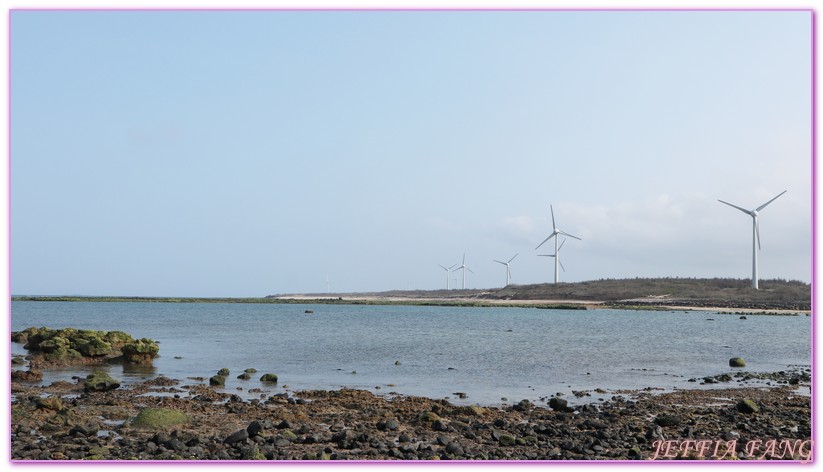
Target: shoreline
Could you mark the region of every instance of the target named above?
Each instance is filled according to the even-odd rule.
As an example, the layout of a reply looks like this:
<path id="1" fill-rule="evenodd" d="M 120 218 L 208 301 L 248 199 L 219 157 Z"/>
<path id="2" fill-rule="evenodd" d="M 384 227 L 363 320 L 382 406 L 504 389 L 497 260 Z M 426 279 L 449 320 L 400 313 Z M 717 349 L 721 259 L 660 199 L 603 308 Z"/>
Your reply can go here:
<path id="1" fill-rule="evenodd" d="M 447 401 L 406 395 L 379 395 L 363 390 L 345 389 L 286 392 L 249 400 L 202 385 L 180 387 L 179 381 L 163 377 L 108 391 L 83 393 L 82 383 L 56 382 L 45 387 L 12 382 L 11 429 L 12 460 L 325 460 L 582 460 L 707 459 L 772 459 L 805 460 L 795 448 L 793 459 L 778 450 L 755 449 L 752 441 L 789 440 L 801 445 L 811 437 L 810 398 L 798 390 L 810 385 L 805 379 L 793 385 L 686 390 L 663 393 L 641 390 L 616 393 L 607 399 L 579 405 L 568 405 L 563 397 L 553 397 L 540 405 L 524 400 L 509 406 L 456 406 Z M 146 408 L 166 408 L 185 415 L 186 421 L 166 426 L 137 427 L 131 421 Z M 726 456 L 696 455 L 694 451 L 660 456 L 666 440 L 675 445 L 676 453 L 684 442 L 707 441 L 724 444 Z M 744 399 L 758 411 L 746 410 Z"/>
<path id="2" fill-rule="evenodd" d="M 548 309 L 573 309 L 586 310 L 615 309 L 645 311 L 688 311 L 711 312 L 718 314 L 743 315 L 810 316 L 812 310 L 768 307 L 750 307 L 742 302 L 729 302 L 725 307 L 718 304 L 702 306 L 693 304 L 687 304 L 689 300 L 670 300 L 672 304 L 665 304 L 656 298 L 601 301 L 570 299 L 500 299 L 465 297 L 416 297 L 390 296 L 310 295 L 296 294 L 257 298 L 189 298 L 167 297 L 84 297 L 62 296 L 14 296 L 10 301 L 17 302 L 37 301 L 42 302 L 83 302 L 104 303 L 109 302 L 132 303 L 232 303 L 265 304 L 322 304 L 412 306 L 474 307 L 489 308 L 498 307 Z"/>

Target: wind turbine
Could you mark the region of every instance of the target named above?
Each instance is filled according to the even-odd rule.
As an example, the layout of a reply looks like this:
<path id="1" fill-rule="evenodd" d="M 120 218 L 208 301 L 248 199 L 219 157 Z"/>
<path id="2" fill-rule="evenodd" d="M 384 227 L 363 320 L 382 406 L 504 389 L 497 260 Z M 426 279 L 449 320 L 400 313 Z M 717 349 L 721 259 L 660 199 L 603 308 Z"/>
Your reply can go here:
<path id="1" fill-rule="evenodd" d="M 507 273 L 506 282 L 506 286 L 508 286 L 510 282 L 511 275 L 510 264 L 517 256 L 519 254 L 515 254 L 508 262 L 504 262 L 496 260 L 493 260 L 493 261 L 501 264 L 506 266 Z"/>
<path id="2" fill-rule="evenodd" d="M 550 204 L 551 215 L 552 215 L 553 232 L 542 242 L 534 249 L 537 249 L 550 239 L 555 237 L 555 256 L 558 254 L 559 249 L 558 244 L 558 240 L 557 236 L 561 234 L 575 239 L 582 240 L 581 238 L 572 235 L 561 230 L 557 228 L 553 212 L 553 208 Z M 559 257 L 555 257 L 554 278 L 555 285 L 558 281 L 559 275 Z"/>
<path id="3" fill-rule="evenodd" d="M 559 244 L 561 245 L 557 248 L 557 252 L 554 254 L 540 254 L 537 256 L 548 257 L 555 257 L 558 262 L 559 262 L 561 268 L 565 273 L 565 268 L 562 263 L 562 262 L 559 258 L 559 251 L 560 251 L 567 240 L 565 239 Z"/>
<path id="4" fill-rule="evenodd" d="M 438 265 L 440 264 L 437 265 L 446 271 L 446 279 L 447 285 L 446 289 L 448 290 L 450 289 L 449 280 L 449 274 L 452 268 L 454 268 L 456 264 L 452 265 L 451 267 L 447 268 L 442 265 Z"/>
<path id="5" fill-rule="evenodd" d="M 463 271 L 462 276 L 462 289 L 465 290 L 465 271 L 467 270 L 470 272 L 475 273 L 465 265 L 465 252 L 463 256 L 463 261 L 460 267 L 457 267 L 454 271 L 462 270 Z"/>
<path id="6" fill-rule="evenodd" d="M 760 248 L 759 221 L 759 212 L 772 202 L 788 191 L 785 190 L 767 202 L 753 210 L 748 210 L 721 200 L 718 201 L 737 209 L 746 214 L 752 217 L 753 224 L 752 235 L 753 246 L 752 257 L 752 288 L 758 291 L 758 252 Z"/>

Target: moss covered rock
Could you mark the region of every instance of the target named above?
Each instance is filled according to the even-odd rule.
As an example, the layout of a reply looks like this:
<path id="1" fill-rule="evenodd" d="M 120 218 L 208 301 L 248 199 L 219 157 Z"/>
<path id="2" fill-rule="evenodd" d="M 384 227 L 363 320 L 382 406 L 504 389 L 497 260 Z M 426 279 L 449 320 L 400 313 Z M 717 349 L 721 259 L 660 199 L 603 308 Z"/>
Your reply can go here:
<path id="1" fill-rule="evenodd" d="M 261 375 L 260 381 L 265 382 L 271 382 L 276 383 L 278 380 L 278 376 L 275 374 L 271 373 L 267 373 L 262 376 Z"/>
<path id="2" fill-rule="evenodd" d="M 729 361 L 729 366 L 732 367 L 745 367 L 746 363 L 744 359 L 739 357 L 734 357 L 736 358 L 731 358 Z"/>
<path id="3" fill-rule="evenodd" d="M 250 380 L 251 378 L 251 374 L 245 372 L 237 376 L 238 379 L 245 380 Z"/>
<path id="4" fill-rule="evenodd" d="M 225 377 L 229 375 L 230 375 L 230 370 L 227 368 L 221 368 L 217 373 L 217 375 L 223 376 Z"/>
<path id="5" fill-rule="evenodd" d="M 106 391 L 115 389 L 119 387 L 120 383 L 103 371 L 96 371 L 88 375 L 84 382 L 84 392 L 101 391 Z"/>
<path id="6" fill-rule="evenodd" d="M 225 386 L 225 382 L 226 378 L 225 376 L 217 375 L 213 376 L 209 379 L 209 384 L 212 386 L 218 386 L 222 387 Z"/>
<path id="7" fill-rule="evenodd" d="M 129 363 L 146 365 L 151 364 L 154 357 L 156 357 L 159 352 L 159 345 L 154 341 L 143 337 L 142 339 L 124 344 L 121 349 L 122 351 L 124 360 Z"/>
<path id="8" fill-rule="evenodd" d="M 121 357 L 127 362 L 137 364 L 150 364 L 159 351 L 159 347 L 155 341 L 145 338 L 138 340 L 121 331 L 108 331 L 82 330 L 74 328 L 56 329 L 31 327 L 19 332 L 12 332 L 12 341 L 25 343 L 24 347 L 32 352 L 32 365 L 42 368 L 81 364 L 98 363 Z"/>
<path id="9" fill-rule="evenodd" d="M 737 411 L 748 414 L 753 413 L 759 413 L 760 409 L 758 405 L 754 401 L 750 399 L 744 399 L 739 402 L 736 406 Z"/>
<path id="10" fill-rule="evenodd" d="M 183 424 L 189 421 L 189 417 L 182 412 L 167 408 L 145 408 L 139 412 L 137 416 L 131 421 L 131 426 L 136 428 L 151 429 L 158 429 Z"/>

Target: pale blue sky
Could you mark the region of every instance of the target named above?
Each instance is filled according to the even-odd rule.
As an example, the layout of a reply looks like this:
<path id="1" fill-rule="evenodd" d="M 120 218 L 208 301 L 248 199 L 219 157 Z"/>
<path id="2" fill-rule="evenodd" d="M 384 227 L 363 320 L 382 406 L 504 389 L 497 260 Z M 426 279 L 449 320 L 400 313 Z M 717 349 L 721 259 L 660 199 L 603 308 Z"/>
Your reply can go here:
<path id="1" fill-rule="evenodd" d="M 498 287 L 505 283 L 505 268 L 491 261 L 519 255 L 512 264 L 513 284 L 551 281 L 552 261 L 533 249 L 552 231 L 548 205 L 553 203 L 559 228 L 583 238 L 563 246 L 564 281 L 643 276 L 751 277 L 751 219 L 717 202 L 718 198 L 752 209 L 785 190 L 789 191 L 761 214 L 761 277 L 811 280 L 811 12 L 165 12 L 13 11 L 11 21 L 12 138 L 11 293 L 185 296 L 259 296 L 276 293 L 325 291 L 327 275 L 334 292 L 444 287 L 446 274 L 436 265 L 453 265 L 467 253 L 468 288 Z"/>

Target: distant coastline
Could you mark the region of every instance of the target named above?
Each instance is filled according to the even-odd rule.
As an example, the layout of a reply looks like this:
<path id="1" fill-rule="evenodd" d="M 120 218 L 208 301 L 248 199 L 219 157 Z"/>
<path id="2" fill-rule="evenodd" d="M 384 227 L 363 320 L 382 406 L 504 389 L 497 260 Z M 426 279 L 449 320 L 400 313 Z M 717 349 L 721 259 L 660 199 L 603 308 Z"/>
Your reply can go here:
<path id="1" fill-rule="evenodd" d="M 799 281 L 769 280 L 762 281 L 762 290 L 755 291 L 750 288 L 746 279 L 704 279 L 659 278 L 655 279 L 613 279 L 572 283 L 524 285 L 512 285 L 498 289 L 454 290 L 420 290 L 346 293 L 282 294 L 259 297 L 236 298 L 226 297 L 147 297 L 95 296 L 12 296 L 12 301 L 76 302 L 204 303 L 302 304 L 394 305 L 476 307 L 514 307 L 544 309 L 597 309 L 608 308 L 664 310 L 691 310 L 762 314 L 809 314 L 811 310 L 811 286 Z"/>

